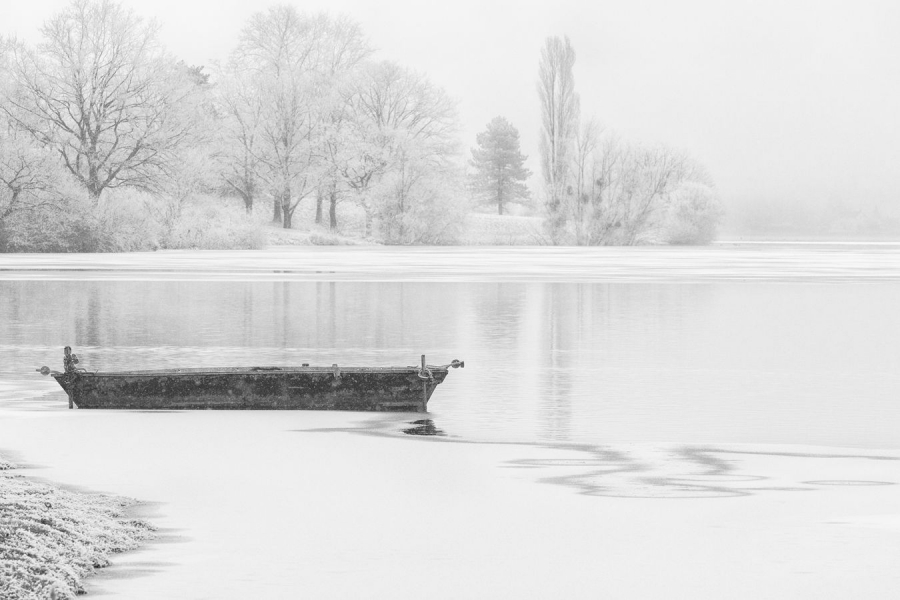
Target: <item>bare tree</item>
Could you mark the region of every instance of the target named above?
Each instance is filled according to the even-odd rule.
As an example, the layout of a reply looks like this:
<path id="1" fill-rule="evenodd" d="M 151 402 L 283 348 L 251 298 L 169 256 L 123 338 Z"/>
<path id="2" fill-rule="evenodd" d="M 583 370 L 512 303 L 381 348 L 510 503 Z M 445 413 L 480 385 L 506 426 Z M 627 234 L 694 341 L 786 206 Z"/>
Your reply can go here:
<path id="1" fill-rule="evenodd" d="M 291 228 L 294 211 L 303 199 L 318 189 L 320 181 L 327 169 L 322 144 L 323 122 L 330 114 L 331 89 L 337 77 L 363 60 L 370 51 L 358 25 L 346 18 L 334 19 L 324 14 L 309 16 L 299 13 L 290 5 L 280 5 L 253 16 L 243 32 L 233 60 L 251 76 L 254 88 L 261 102 L 261 114 L 258 151 L 253 152 L 262 165 L 270 188 L 274 190 L 285 228 Z"/>
<path id="2" fill-rule="evenodd" d="M 411 138 L 424 140 L 435 149 L 452 150 L 456 143 L 456 103 L 442 90 L 425 76 L 388 60 L 373 64 L 367 71 L 366 78 L 358 93 L 355 107 L 371 120 L 381 132 L 402 131 Z M 390 143 L 390 134 L 383 139 Z"/>
<path id="3" fill-rule="evenodd" d="M 590 213 L 586 244 L 600 244 L 631 245 L 665 237 L 660 228 L 664 225 L 664 214 L 672 194 L 683 182 L 703 176 L 687 154 L 664 147 L 644 148 L 626 145 L 611 137 L 602 141 L 593 160 L 589 197 Z"/>
<path id="4" fill-rule="evenodd" d="M 262 184 L 260 170 L 259 149 L 262 119 L 262 104 L 255 90 L 248 79 L 237 65 L 231 63 L 220 75 L 220 81 L 217 87 L 216 103 L 220 126 L 214 152 L 221 178 L 227 187 L 241 197 L 248 213 L 252 212 L 256 198 L 261 190 Z"/>
<path id="5" fill-rule="evenodd" d="M 22 116 L 18 115 L 13 102 L 17 93 L 17 87 L 12 77 L 11 60 L 15 48 L 13 44 L 0 39 L 0 229 L 4 228 L 11 218 L 25 214 L 31 216 L 41 208 L 56 207 L 55 195 L 51 193 L 59 180 L 59 164 L 51 150 L 38 144 L 27 130 L 21 127 Z"/>
<path id="6" fill-rule="evenodd" d="M 357 157 L 345 171 L 349 185 L 359 193 L 358 198 L 366 211 L 367 223 L 377 214 L 381 218 L 384 237 L 392 241 L 409 240 L 409 219 L 404 216 L 411 213 L 418 198 L 417 189 L 422 188 L 430 177 L 444 177 L 458 146 L 455 102 L 442 90 L 422 75 L 391 62 L 381 62 L 371 65 L 355 90 L 351 105 L 357 116 L 356 131 L 359 136 Z M 375 182 L 379 185 L 377 194 L 367 193 Z"/>
<path id="7" fill-rule="evenodd" d="M 591 200 L 597 192 L 598 183 L 596 159 L 595 154 L 601 139 L 602 130 L 594 120 L 589 120 L 581 125 L 577 132 L 573 145 L 573 169 L 575 197 L 572 208 L 576 244 L 581 245 L 588 243 L 588 224 L 592 216 L 592 205 Z"/>
<path id="8" fill-rule="evenodd" d="M 591 171 L 589 196 L 590 202 L 590 213 L 586 244 L 595 245 L 610 243 L 611 232 L 617 229 L 622 218 L 618 213 L 618 204 L 617 199 L 622 197 L 624 178 L 620 176 L 624 169 L 623 165 L 629 160 L 631 149 L 612 133 L 606 132 L 600 135 L 600 139 L 594 150 L 591 160 Z"/>
<path id="9" fill-rule="evenodd" d="M 157 45 L 156 28 L 110 0 L 75 0 L 70 6 L 48 21 L 41 29 L 44 41 L 36 52 L 19 47 L 15 54 L 14 72 L 23 93 L 12 102 L 17 115 L 24 116 L 20 122 L 42 143 L 52 147 L 60 156 L 65 166 L 86 188 L 96 204 L 103 190 L 127 185 L 152 188 L 164 174 L 172 153 L 189 136 L 191 119 L 179 112 L 183 101 L 193 88 L 185 70 L 166 57 Z"/>
<path id="10" fill-rule="evenodd" d="M 566 202 L 571 190 L 570 173 L 572 146 L 578 127 L 580 110 L 579 99 L 574 87 L 574 73 L 575 53 L 568 38 L 551 37 L 547 39 L 541 53 L 539 68 L 538 93 L 541 101 L 541 117 L 542 125 L 540 143 L 542 173 L 545 181 L 548 218 L 552 237 L 557 243 L 561 239 L 566 223 Z"/>
<path id="11" fill-rule="evenodd" d="M 661 147 L 650 149 L 640 149 L 633 153 L 629 171 L 624 174 L 626 181 L 626 192 L 622 198 L 621 242 L 626 245 L 632 245 L 639 241 L 640 236 L 647 233 L 654 211 L 660 207 L 670 193 L 686 178 L 688 160 L 686 154 Z"/>
<path id="12" fill-rule="evenodd" d="M 5 220 L 15 214 L 29 212 L 52 205 L 51 191 L 55 182 L 57 167 L 56 162 L 50 152 L 36 145 L 29 134 L 16 128 L 12 123 L 0 121 L 0 228 Z"/>
<path id="13" fill-rule="evenodd" d="M 337 205 L 339 200 L 364 182 L 366 175 L 353 172 L 370 156 L 364 139 L 359 136 L 359 120 L 355 114 L 352 100 L 359 83 L 365 73 L 365 63 L 359 60 L 333 76 L 323 106 L 322 132 L 320 138 L 322 150 L 327 165 L 317 197 L 316 222 L 321 224 L 324 220 L 323 209 L 324 200 L 328 200 L 328 217 L 330 229 L 336 230 L 338 226 L 337 215 Z"/>

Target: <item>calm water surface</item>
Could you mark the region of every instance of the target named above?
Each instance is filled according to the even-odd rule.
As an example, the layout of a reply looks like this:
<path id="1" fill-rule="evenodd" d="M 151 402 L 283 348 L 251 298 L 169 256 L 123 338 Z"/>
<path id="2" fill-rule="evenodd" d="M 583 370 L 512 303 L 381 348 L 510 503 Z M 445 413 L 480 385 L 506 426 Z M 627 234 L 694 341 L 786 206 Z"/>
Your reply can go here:
<path id="1" fill-rule="evenodd" d="M 628 442 L 808 444 L 900 449 L 900 244 L 753 244 L 681 249 L 475 249 L 309 248 L 246 252 L 177 252 L 130 255 L 29 255 L 0 257 L 0 382 L 41 393 L 56 385 L 33 371 L 44 364 L 60 370 L 63 345 L 72 345 L 88 369 L 298 364 L 413 365 L 423 352 L 433 364 L 465 359 L 466 369 L 454 371 L 432 398 L 428 426 L 450 436 L 476 441 L 624 443 Z"/>

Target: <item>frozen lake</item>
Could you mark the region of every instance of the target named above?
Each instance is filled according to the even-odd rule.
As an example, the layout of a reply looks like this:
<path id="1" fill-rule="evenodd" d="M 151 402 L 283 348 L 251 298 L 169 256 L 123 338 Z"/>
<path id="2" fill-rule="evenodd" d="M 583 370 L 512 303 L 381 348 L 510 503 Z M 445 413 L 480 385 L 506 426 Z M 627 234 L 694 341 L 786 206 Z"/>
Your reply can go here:
<path id="1" fill-rule="evenodd" d="M 164 529 L 163 542 L 121 557 L 92 583 L 91 591 L 124 598 L 369 597 L 519 597 L 890 598 L 900 582 L 894 563 L 900 549 L 900 244 L 723 244 L 707 248 L 513 249 L 298 248 L 251 252 L 171 252 L 128 255 L 8 255 L 0 257 L 0 452 L 35 468 L 27 474 L 148 501 L 147 516 Z M 62 346 L 69 344 L 88 369 L 310 364 L 413 365 L 423 352 L 432 363 L 466 360 L 434 393 L 428 415 L 390 414 L 67 411 L 65 394 L 34 368 L 62 369 Z"/>

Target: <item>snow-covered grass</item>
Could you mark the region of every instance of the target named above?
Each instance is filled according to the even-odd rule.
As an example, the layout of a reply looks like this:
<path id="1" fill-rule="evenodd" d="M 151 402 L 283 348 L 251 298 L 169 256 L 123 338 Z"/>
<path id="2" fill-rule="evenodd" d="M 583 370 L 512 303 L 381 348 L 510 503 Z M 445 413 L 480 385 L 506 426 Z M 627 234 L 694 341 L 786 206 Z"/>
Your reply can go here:
<path id="1" fill-rule="evenodd" d="M 522 245 L 526 246 L 545 245 L 549 242 L 543 230 L 543 221 L 538 217 L 533 217 L 471 213 L 466 218 L 466 225 L 460 240 L 461 245 Z"/>
<path id="2" fill-rule="evenodd" d="M 338 232 L 332 232 L 325 228 L 314 225 L 302 225 L 292 229 L 286 229 L 270 223 L 265 229 L 265 234 L 268 246 L 306 246 L 310 245 L 331 246 L 356 245 L 366 245 L 372 243 L 353 237 L 349 237 Z"/>
<path id="3" fill-rule="evenodd" d="M 96 569 L 110 565 L 109 555 L 134 548 L 152 535 L 151 526 L 142 521 L 127 517 L 125 511 L 134 501 L 123 498 L 69 491 L 13 474 L 14 465 L 0 457 L 0 599 L 65 599 L 84 592 L 82 580 Z"/>

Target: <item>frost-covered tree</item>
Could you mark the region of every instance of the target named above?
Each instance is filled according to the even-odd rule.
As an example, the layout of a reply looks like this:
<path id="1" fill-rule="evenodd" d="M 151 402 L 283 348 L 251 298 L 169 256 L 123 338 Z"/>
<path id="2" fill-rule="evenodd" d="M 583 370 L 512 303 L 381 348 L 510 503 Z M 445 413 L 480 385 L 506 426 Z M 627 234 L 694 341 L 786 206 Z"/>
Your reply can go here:
<path id="1" fill-rule="evenodd" d="M 21 213 L 31 213 L 36 209 L 52 205 L 53 199 L 51 192 L 56 179 L 58 167 L 55 158 L 50 151 L 37 145 L 28 133 L 17 129 L 14 124 L 0 120 L 0 229 L 8 218 Z"/>
<path id="2" fill-rule="evenodd" d="M 497 116 L 488 123 L 485 131 L 476 135 L 477 147 L 471 150 L 472 156 L 470 164 L 473 169 L 471 183 L 473 189 L 482 201 L 496 207 L 499 215 L 503 215 L 507 204 L 529 201 L 530 194 L 525 182 L 531 173 L 524 165 L 526 158 L 520 151 L 519 131 L 503 117 Z"/>
<path id="3" fill-rule="evenodd" d="M 262 110 L 262 104 L 249 79 L 238 66 L 232 63 L 220 72 L 216 93 L 216 118 L 217 125 L 214 142 L 214 155 L 218 174 L 228 191 L 235 193 L 241 198 L 248 213 L 252 212 L 255 201 L 262 191 L 261 168 L 259 156 Z"/>
<path id="4" fill-rule="evenodd" d="M 422 75 L 391 62 L 379 62 L 369 66 L 356 88 L 350 103 L 356 115 L 357 154 L 347 170 L 348 183 L 357 193 L 356 198 L 365 210 L 368 221 L 378 219 L 382 238 L 390 243 L 425 243 L 428 239 L 437 240 L 459 225 L 457 194 L 459 179 L 456 173 L 457 128 L 455 102 L 442 90 Z"/>
<path id="5" fill-rule="evenodd" d="M 59 198 L 53 192 L 61 177 L 59 162 L 52 149 L 38 143 L 26 128 L 21 125 L 26 116 L 17 111 L 14 101 L 18 92 L 11 67 L 14 47 L 11 43 L 0 39 L 0 237 L 5 237 L 5 230 L 11 221 L 20 218 L 34 218 L 41 209 L 56 208 Z M 6 243 L 0 239 L 0 248 Z"/>
<path id="6" fill-rule="evenodd" d="M 157 28 L 111 0 L 74 0 L 68 7 L 47 21 L 41 29 L 43 40 L 36 51 L 19 46 L 15 49 L 13 69 L 21 93 L 12 99 L 12 116 L 42 144 L 53 149 L 71 174 L 84 185 L 96 204 L 104 190 L 121 186 L 153 187 L 163 178 L 176 150 L 190 136 L 193 120 L 183 110 L 183 100 L 196 90 L 186 70 L 165 55 L 157 42 Z"/>
<path id="7" fill-rule="evenodd" d="M 585 161 L 584 175 L 579 186 L 578 209 L 571 214 L 576 221 L 576 229 L 583 232 L 579 243 L 593 245 L 631 245 L 643 243 L 669 241 L 670 229 L 676 221 L 672 216 L 678 194 L 694 185 L 709 186 L 709 177 L 698 163 L 684 152 L 664 147 L 644 147 L 627 144 L 608 133 L 598 137 Z"/>
<path id="8" fill-rule="evenodd" d="M 333 87 L 337 78 L 360 63 L 370 51 L 358 25 L 347 18 L 332 18 L 326 14 L 304 15 L 289 5 L 279 5 L 253 16 L 243 31 L 239 45 L 232 58 L 233 62 L 250 77 L 252 87 L 260 102 L 260 112 L 257 149 L 252 153 L 260 162 L 263 179 L 273 194 L 285 228 L 291 228 L 294 211 L 302 200 L 316 192 L 329 169 L 323 149 L 324 126 L 332 114 Z"/>
<path id="9" fill-rule="evenodd" d="M 580 105 L 578 95 L 575 91 L 573 69 L 575 62 L 575 52 L 568 38 L 549 37 L 546 41 L 541 53 L 539 68 L 538 92 L 541 106 L 541 131 L 540 144 L 541 164 L 545 190 L 547 217 L 551 238 L 557 243 L 563 240 L 566 226 L 568 207 L 570 200 L 572 147 L 579 124 Z"/>
<path id="10" fill-rule="evenodd" d="M 320 143 L 325 162 L 325 168 L 317 196 L 316 223 L 324 223 L 324 208 L 327 201 L 328 223 L 330 230 L 338 229 L 337 205 L 340 200 L 358 195 L 358 188 L 365 185 L 372 175 L 371 164 L 372 152 L 378 152 L 378 148 L 373 148 L 364 134 L 366 116 L 357 113 L 353 99 L 360 82 L 365 80 L 367 64 L 357 63 L 354 67 L 341 73 L 333 79 L 328 94 L 325 98 Z"/>

